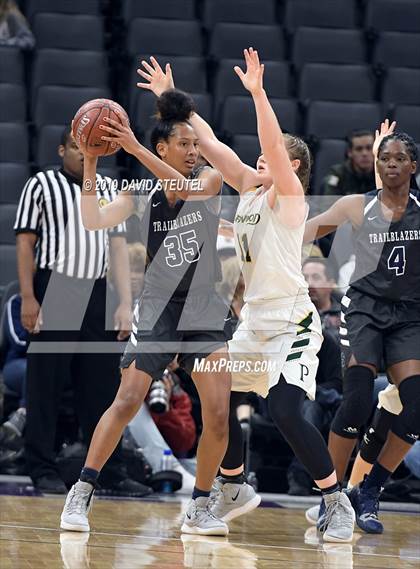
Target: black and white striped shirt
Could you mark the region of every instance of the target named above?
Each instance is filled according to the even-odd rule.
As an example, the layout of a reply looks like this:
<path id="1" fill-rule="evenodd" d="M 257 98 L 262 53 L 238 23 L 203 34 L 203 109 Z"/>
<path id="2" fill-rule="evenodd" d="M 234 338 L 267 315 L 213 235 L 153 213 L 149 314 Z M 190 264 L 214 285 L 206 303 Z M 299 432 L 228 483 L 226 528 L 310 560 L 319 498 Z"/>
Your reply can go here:
<path id="1" fill-rule="evenodd" d="M 63 171 L 51 169 L 39 172 L 27 181 L 20 199 L 14 229 L 16 233 L 35 232 L 38 236 L 36 255 L 37 268 L 49 269 L 70 277 L 96 279 L 104 277 L 107 269 L 108 261 L 108 237 L 117 236 L 125 236 L 126 232 L 125 222 L 110 230 L 88 231 L 84 229 L 81 214 L 81 186 L 75 179 Z M 97 174 L 97 195 L 101 206 L 116 198 L 118 192 L 113 188 L 111 179 Z"/>

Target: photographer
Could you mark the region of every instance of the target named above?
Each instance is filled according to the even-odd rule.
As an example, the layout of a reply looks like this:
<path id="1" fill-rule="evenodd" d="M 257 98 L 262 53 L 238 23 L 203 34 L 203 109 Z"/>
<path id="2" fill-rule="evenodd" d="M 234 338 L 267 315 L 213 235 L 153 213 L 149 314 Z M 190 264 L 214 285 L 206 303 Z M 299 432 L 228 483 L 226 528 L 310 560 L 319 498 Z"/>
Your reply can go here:
<path id="1" fill-rule="evenodd" d="M 161 462 L 164 450 L 170 448 L 175 456 L 172 469 L 182 474 L 183 480 L 182 490 L 191 490 L 194 485 L 194 477 L 191 472 L 190 460 L 183 459 L 195 445 L 197 437 L 196 425 L 192 415 L 192 405 L 190 397 L 180 386 L 179 376 L 174 371 L 177 366 L 172 362 L 161 379 L 153 381 L 147 399 L 130 423 L 128 427 L 137 444 L 141 447 L 144 455 L 150 464 L 154 473 L 161 471 Z"/>
<path id="2" fill-rule="evenodd" d="M 192 407 L 191 400 L 185 391 L 181 388 L 179 378 L 173 371 L 173 364 L 170 365 L 172 369 L 166 369 L 161 380 L 154 381 L 151 386 L 147 402 L 152 416 L 161 434 L 168 444 L 174 455 L 181 458 L 185 456 L 194 445 L 196 441 L 196 427 L 191 413 Z"/>

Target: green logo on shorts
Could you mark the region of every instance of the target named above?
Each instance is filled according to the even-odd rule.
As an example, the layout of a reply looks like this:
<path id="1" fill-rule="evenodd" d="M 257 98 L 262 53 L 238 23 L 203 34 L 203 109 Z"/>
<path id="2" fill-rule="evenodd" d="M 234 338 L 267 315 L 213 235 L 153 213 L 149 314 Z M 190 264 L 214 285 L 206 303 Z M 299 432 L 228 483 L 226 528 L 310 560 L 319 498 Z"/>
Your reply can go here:
<path id="1" fill-rule="evenodd" d="M 299 335 L 310 332 L 310 326 L 313 320 L 313 312 L 311 312 L 296 325 L 302 327 L 302 329 L 297 331 L 297 335 Z M 310 338 L 306 338 L 301 340 L 297 340 L 292 344 L 291 349 L 293 350 L 297 348 L 303 347 L 308 345 L 310 341 Z M 290 361 L 295 360 L 300 358 L 303 352 L 303 351 L 291 353 L 287 356 L 286 361 Z"/>

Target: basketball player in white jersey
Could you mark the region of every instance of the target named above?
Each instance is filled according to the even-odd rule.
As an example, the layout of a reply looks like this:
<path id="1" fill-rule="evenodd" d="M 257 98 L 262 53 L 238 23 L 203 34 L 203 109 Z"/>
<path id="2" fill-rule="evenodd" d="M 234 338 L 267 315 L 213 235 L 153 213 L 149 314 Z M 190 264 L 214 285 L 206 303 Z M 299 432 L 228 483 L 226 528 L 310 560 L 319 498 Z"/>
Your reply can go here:
<path id="1" fill-rule="evenodd" d="M 245 74 L 238 66 L 235 71 L 253 98 L 257 115 L 258 133 L 263 153 L 258 160 L 256 170 L 242 163 L 236 154 L 216 138 L 210 126 L 194 112 L 189 119 L 199 139 L 202 154 L 240 194 L 241 198 L 235 218 L 235 238 L 237 254 L 241 260 L 245 284 L 245 305 L 242 311 L 242 322 L 228 346 L 232 362 L 232 389 L 238 397 L 247 392 L 254 391 L 267 398 L 271 416 L 279 429 L 321 490 L 328 512 L 320 528 L 325 541 L 347 542 L 353 538 L 354 512 L 346 495 L 341 492 L 327 446 L 317 429 L 303 418 L 302 407 L 305 396 L 314 398 L 316 373 L 318 364 L 317 354 L 322 342 L 321 324 L 316 309 L 309 299 L 307 285 L 301 271 L 301 249 L 308 210 L 304 193 L 309 178 L 310 156 L 307 146 L 299 138 L 283 135 L 263 87 L 264 66 L 260 65 L 257 52 L 251 48 L 244 51 L 247 70 Z M 233 512 L 241 488 L 234 495 L 232 491 L 243 473 L 241 436 L 236 425 L 235 417 L 231 417 L 228 451 L 222 463 L 222 474 L 213 512 L 217 512 L 226 521 L 249 510 L 245 501 L 241 511 Z M 164 73 L 152 57 L 152 66 L 145 62 L 139 72 L 149 83 L 138 84 L 159 94 L 159 89 L 173 87 L 169 65 Z"/>

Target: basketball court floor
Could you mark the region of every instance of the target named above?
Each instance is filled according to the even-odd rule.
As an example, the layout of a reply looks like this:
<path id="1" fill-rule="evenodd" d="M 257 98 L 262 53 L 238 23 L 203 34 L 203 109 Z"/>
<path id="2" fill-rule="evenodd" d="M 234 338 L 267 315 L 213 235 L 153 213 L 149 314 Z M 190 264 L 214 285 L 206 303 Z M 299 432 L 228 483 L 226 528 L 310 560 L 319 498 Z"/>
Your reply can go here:
<path id="1" fill-rule="evenodd" d="M 381 514 L 385 527 L 384 535 L 368 535 L 357 531 L 352 544 L 325 544 L 314 529 L 305 522 L 304 507 L 316 503 L 316 498 L 293 500 L 286 496 L 263 495 L 262 507 L 230 523 L 230 535 L 226 538 L 181 535 L 179 530 L 183 513 L 188 500 L 188 496 L 156 497 L 141 500 L 95 499 L 91 516 L 91 533 L 60 532 L 58 525 L 64 497 L 47 497 L 35 496 L 28 486 L 0 482 L 0 569 L 104 569 L 177 568 L 212 569 L 357 569 L 418 569 L 420 565 L 420 513 L 417 504 L 385 505 L 399 511 L 385 511 Z"/>

